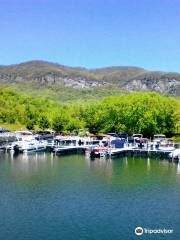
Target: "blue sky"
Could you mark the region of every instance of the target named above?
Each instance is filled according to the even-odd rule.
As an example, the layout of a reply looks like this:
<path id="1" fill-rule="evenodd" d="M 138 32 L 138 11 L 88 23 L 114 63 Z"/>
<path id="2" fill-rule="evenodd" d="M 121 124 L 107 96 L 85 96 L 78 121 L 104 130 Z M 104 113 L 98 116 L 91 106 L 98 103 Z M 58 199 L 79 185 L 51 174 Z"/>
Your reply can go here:
<path id="1" fill-rule="evenodd" d="M 180 19 L 180 0 L 71 0 L 0 0 L 0 64 L 4 65 L 22 62 L 36 59 L 57 62 L 65 65 L 92 68 L 108 66 L 139 66 L 151 70 L 175 71 L 180 72 L 180 31 L 179 27 Z"/>

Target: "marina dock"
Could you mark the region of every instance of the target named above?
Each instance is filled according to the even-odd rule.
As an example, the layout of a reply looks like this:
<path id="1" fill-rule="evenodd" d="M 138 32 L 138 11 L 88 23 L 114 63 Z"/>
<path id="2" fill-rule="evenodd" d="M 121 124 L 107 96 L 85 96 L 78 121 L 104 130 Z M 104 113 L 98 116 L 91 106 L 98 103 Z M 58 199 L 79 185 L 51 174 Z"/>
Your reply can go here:
<path id="1" fill-rule="evenodd" d="M 180 143 L 179 145 L 172 142 L 164 142 L 162 141 L 158 142 L 150 141 L 150 140 L 143 142 L 130 141 L 128 139 L 114 136 L 109 136 L 99 140 L 97 138 L 87 137 L 54 135 L 50 134 L 42 135 L 34 135 L 29 131 L 17 131 L 16 134 L 8 133 L 1 134 L 0 145 L 0 151 L 9 151 L 18 153 L 29 152 L 48 151 L 52 152 L 56 155 L 72 154 L 81 153 L 85 154 L 91 158 L 102 157 L 114 157 L 129 156 L 156 157 L 162 159 L 167 159 L 171 161 L 179 162 L 180 158 Z"/>
<path id="2" fill-rule="evenodd" d="M 172 150 L 168 150 L 148 149 L 143 149 L 131 147 L 125 147 L 123 148 L 114 148 L 108 149 L 108 157 L 114 157 L 129 156 L 133 157 L 135 156 L 152 157 L 156 157 L 171 160 L 169 161 L 174 161 L 178 162 L 180 160 L 178 159 L 173 159 L 169 157 L 169 154 L 173 152 Z M 63 146 L 59 147 L 56 149 L 54 149 L 54 153 L 60 155 L 66 154 L 81 153 L 85 153 L 86 151 L 89 147 L 93 147 L 93 145 L 89 146 L 90 145 L 87 145 L 83 146 Z M 102 157 L 104 157 L 103 154 Z"/>

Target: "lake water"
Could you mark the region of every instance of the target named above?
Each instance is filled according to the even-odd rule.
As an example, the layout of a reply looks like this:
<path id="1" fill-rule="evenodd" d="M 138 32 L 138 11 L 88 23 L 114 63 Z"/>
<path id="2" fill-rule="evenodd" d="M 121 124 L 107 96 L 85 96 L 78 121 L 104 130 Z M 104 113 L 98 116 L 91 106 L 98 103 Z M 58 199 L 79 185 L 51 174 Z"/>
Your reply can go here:
<path id="1" fill-rule="evenodd" d="M 131 158 L 119 158 L 111 160 L 103 160 L 98 159 L 93 161 L 86 159 L 84 155 L 55 156 L 46 153 L 13 156 L 13 155 L 0 153 L 0 239 L 5 240 L 85 240 L 119 240 L 144 239 L 172 239 L 176 240 L 180 239 L 180 166 L 178 165 L 155 159 Z M 151 235 L 145 234 L 139 237 L 134 234 L 134 229 L 138 226 L 145 228 L 160 229 L 174 229 L 173 234 L 161 235 Z"/>

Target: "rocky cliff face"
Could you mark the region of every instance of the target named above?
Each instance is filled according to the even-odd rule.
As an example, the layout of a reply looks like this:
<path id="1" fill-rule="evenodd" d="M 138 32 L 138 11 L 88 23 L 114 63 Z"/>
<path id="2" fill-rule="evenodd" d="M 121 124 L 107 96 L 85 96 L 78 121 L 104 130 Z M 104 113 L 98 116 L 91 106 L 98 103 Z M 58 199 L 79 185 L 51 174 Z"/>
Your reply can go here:
<path id="1" fill-rule="evenodd" d="M 152 91 L 169 94 L 174 95 L 180 95 L 180 81 L 178 81 L 175 79 L 169 79 L 163 80 L 153 79 L 142 79 L 144 80 L 138 79 L 133 79 L 133 80 L 129 82 L 122 87 L 123 89 L 130 92 L 133 91 Z"/>
<path id="2" fill-rule="evenodd" d="M 39 84 L 44 85 L 50 85 L 48 86 L 55 85 L 62 85 L 66 87 L 71 87 L 76 89 L 89 88 L 99 87 L 109 84 L 106 82 L 101 82 L 90 80 L 80 76 L 79 77 L 75 76 L 60 76 L 57 74 L 50 73 L 42 76 L 34 76 L 32 79 L 33 82 L 36 83 L 38 82 Z"/>
<path id="3" fill-rule="evenodd" d="M 0 74 L 0 83 L 5 84 L 9 84 L 22 83 L 29 82 L 34 84 L 38 84 L 40 88 L 40 86 L 47 86 L 58 85 L 56 86 L 62 85 L 66 87 L 71 87 L 76 89 L 87 88 L 101 87 L 102 86 L 109 85 L 110 83 L 103 81 L 101 82 L 97 81 L 89 80 L 80 76 L 80 77 L 73 76 L 71 77 L 60 76 L 56 74 L 52 73 L 48 73 L 44 75 L 35 75 L 30 79 L 26 78 L 26 77 L 8 74 Z"/>
<path id="4" fill-rule="evenodd" d="M 54 64 L 46 62 L 38 61 L 33 61 L 31 62 L 23 63 L 18 65 L 6 66 L 5 67 L 1 66 L 0 69 L 0 84 L 11 85 L 20 84 L 23 86 L 24 83 L 29 83 L 35 85 L 39 87 L 43 86 L 63 86 L 72 88 L 77 89 L 87 89 L 107 86 L 111 85 L 129 92 L 136 91 L 154 91 L 167 94 L 176 95 L 180 96 L 180 74 L 174 73 L 152 72 L 147 71 L 141 68 L 129 67 L 117 67 L 98 69 L 94 70 L 90 70 L 79 68 L 72 68 L 64 66 L 58 64 Z"/>

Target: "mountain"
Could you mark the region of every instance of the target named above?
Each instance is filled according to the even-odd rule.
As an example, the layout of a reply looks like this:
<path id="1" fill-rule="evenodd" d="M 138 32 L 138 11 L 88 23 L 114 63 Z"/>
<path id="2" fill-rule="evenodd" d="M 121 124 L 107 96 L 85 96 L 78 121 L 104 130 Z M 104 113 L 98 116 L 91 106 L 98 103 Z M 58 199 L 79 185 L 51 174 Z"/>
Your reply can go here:
<path id="1" fill-rule="evenodd" d="M 62 93 L 63 89 L 68 89 L 73 92 L 78 91 L 86 91 L 93 94 L 93 92 L 102 91 L 99 89 L 103 89 L 103 95 L 109 89 L 113 89 L 112 92 L 125 91 L 129 92 L 134 91 L 154 91 L 166 94 L 180 96 L 180 74 L 177 73 L 148 71 L 142 68 L 134 67 L 111 67 L 95 69 L 89 69 L 77 67 L 69 67 L 54 63 L 42 61 L 32 61 L 24 63 L 5 66 L 0 65 L 0 86 L 9 86 L 26 91 L 28 87 L 35 90 L 40 89 L 40 90 L 51 89 L 51 91 L 56 91 L 61 90 L 58 94 Z"/>

